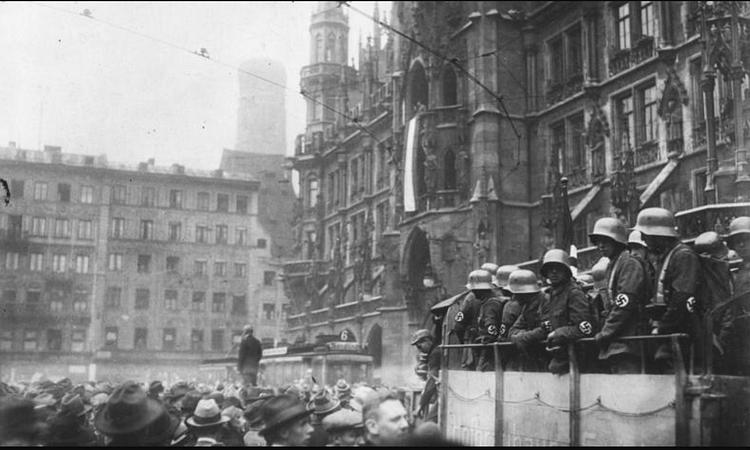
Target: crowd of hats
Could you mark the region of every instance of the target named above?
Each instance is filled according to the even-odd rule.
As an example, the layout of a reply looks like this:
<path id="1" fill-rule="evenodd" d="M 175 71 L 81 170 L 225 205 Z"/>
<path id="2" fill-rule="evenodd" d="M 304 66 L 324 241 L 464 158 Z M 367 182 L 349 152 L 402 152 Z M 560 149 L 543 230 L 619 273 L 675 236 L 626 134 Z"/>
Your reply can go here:
<path id="1" fill-rule="evenodd" d="M 155 445 L 172 440 L 183 429 L 197 431 L 217 426 L 230 425 L 242 431 L 255 430 L 261 437 L 294 419 L 307 415 L 318 415 L 327 432 L 362 426 L 362 407 L 365 398 L 376 390 L 361 383 L 351 385 L 342 378 L 331 386 L 320 386 L 302 380 L 280 388 L 262 387 L 245 388 L 236 384 L 218 384 L 211 386 L 202 383 L 176 382 L 170 385 L 158 379 L 146 384 L 129 381 L 119 383 L 105 382 L 86 382 L 74 384 L 69 378 L 53 381 L 36 375 L 28 382 L 10 383 L 0 382 L 0 445 L 18 443 L 13 436 L 35 436 L 34 445 L 46 445 L 52 420 L 60 416 L 82 419 L 82 424 L 87 423 L 96 439 L 95 446 L 116 442 L 129 443 L 125 438 L 149 430 L 147 438 Z M 73 439 L 70 446 L 77 446 Z"/>

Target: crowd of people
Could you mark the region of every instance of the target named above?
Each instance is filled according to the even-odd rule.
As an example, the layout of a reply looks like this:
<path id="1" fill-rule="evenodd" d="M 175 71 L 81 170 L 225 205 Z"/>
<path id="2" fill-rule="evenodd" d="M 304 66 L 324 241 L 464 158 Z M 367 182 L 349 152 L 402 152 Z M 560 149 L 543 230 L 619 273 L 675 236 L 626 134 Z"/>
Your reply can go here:
<path id="1" fill-rule="evenodd" d="M 403 399 L 398 390 L 361 384 L 350 385 L 342 378 L 333 386 L 320 387 L 301 382 L 278 388 L 218 383 L 212 386 L 202 383 L 177 382 L 167 387 L 159 380 L 147 384 L 129 381 L 117 384 L 106 382 L 87 382 L 75 384 L 67 378 L 54 382 L 43 377 L 36 377 L 33 381 L 17 383 L 0 382 L 0 446 L 169 446 L 178 447 L 201 446 L 392 446 L 400 445 L 425 446 L 456 445 L 443 439 L 435 423 L 411 423 Z"/>
<path id="2" fill-rule="evenodd" d="M 680 334 L 689 336 L 681 345 L 687 362 L 693 345 L 696 368 L 702 366 L 709 354 L 716 373 L 750 376 L 748 312 L 741 301 L 730 305 L 731 296 L 750 291 L 750 217 L 737 217 L 730 222 L 728 234 L 723 237 L 713 230 L 703 233 L 689 245 L 680 240 L 673 214 L 664 208 L 646 208 L 638 214 L 636 227 L 630 231 L 618 218 L 601 218 L 595 224 L 588 237 L 602 256 L 589 273 L 579 273 L 570 255 L 562 249 L 550 249 L 543 257 L 538 272 L 510 265 L 500 266 L 489 262 L 469 274 L 466 294 L 439 308 L 433 307 L 434 320 L 449 334 L 446 342 L 465 344 L 514 343 L 511 347 L 502 347 L 505 370 L 546 371 L 561 374 L 569 371 L 568 344 L 583 338 L 594 338 L 590 344 L 577 346 L 577 359 L 583 370 L 608 373 L 671 373 L 675 370 L 673 348 L 669 339 L 646 339 L 634 337 Z M 482 371 L 494 370 L 494 349 L 488 345 L 464 350 L 460 363 L 463 368 Z M 706 342 L 712 342 L 712 352 L 706 352 Z M 709 313 L 712 331 L 708 331 L 707 320 Z M 722 308 L 719 314 L 710 313 L 716 308 Z"/>

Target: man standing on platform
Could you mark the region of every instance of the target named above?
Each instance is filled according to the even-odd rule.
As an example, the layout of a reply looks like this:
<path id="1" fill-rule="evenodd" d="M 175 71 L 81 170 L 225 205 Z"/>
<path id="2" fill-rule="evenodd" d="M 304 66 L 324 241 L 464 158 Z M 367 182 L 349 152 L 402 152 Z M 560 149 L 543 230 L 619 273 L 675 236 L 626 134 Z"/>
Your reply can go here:
<path id="1" fill-rule="evenodd" d="M 243 330 L 239 351 L 238 362 L 238 372 L 243 376 L 243 384 L 246 386 L 257 386 L 257 379 L 259 367 L 259 362 L 262 356 L 262 347 L 260 341 L 253 336 L 253 327 L 247 324 Z"/>

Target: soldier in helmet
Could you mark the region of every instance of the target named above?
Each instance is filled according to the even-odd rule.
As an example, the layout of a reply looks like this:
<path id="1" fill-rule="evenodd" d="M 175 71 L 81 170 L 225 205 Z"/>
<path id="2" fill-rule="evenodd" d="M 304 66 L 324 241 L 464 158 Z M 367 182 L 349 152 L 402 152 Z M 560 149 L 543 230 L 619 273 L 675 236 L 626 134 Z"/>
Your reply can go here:
<path id="1" fill-rule="evenodd" d="M 496 276 L 498 286 L 502 294 L 501 300 L 504 302 L 503 312 L 499 334 L 499 341 L 507 341 L 510 329 L 520 314 L 521 305 L 514 297 L 512 293 L 508 289 L 509 276 L 520 268 L 514 265 L 503 265 L 497 269 Z"/>
<path id="2" fill-rule="evenodd" d="M 501 322 L 503 305 L 499 298 L 495 296 L 492 283 L 492 274 L 484 270 L 480 269 L 473 271 L 469 274 L 467 288 L 471 290 L 479 305 L 473 320 L 469 325 L 475 329 L 477 334 L 474 342 L 486 344 L 497 341 Z M 480 348 L 473 352 L 476 359 L 476 371 L 494 370 L 494 351 L 490 348 Z M 463 312 L 459 311 L 455 322 L 465 322 L 467 318 L 459 317 Z"/>
<path id="3" fill-rule="evenodd" d="M 694 250 L 680 241 L 676 228 L 673 214 L 666 209 L 653 207 L 642 210 L 638 215 L 635 229 L 641 232 L 644 241 L 652 252 L 657 255 L 655 290 L 650 303 L 645 307 L 650 319 L 651 334 L 687 333 L 694 337 L 693 342 L 699 345 L 697 323 L 697 301 L 695 296 L 700 275 L 700 261 Z M 654 356 L 655 370 L 660 373 L 673 373 L 673 356 L 670 342 L 660 343 Z"/>
<path id="4" fill-rule="evenodd" d="M 595 223 L 593 231 L 589 235 L 590 240 L 599 250 L 602 256 L 609 258 L 605 278 L 607 286 L 603 296 L 603 327 L 594 337 L 600 349 L 598 359 L 603 360 L 607 371 L 614 374 L 633 373 L 640 373 L 643 352 L 640 344 L 633 342 L 612 342 L 619 337 L 640 335 L 641 311 L 639 305 L 643 305 L 648 300 L 650 279 L 649 281 L 643 265 L 627 251 L 627 235 L 625 225 L 618 218 L 602 218 Z"/>
<path id="5" fill-rule="evenodd" d="M 437 412 L 438 392 L 440 365 L 440 354 L 432 334 L 428 329 L 420 329 L 415 332 L 412 338 L 411 345 L 416 346 L 421 354 L 426 354 L 426 382 L 420 398 L 420 405 L 417 413 L 417 417 L 422 418 L 426 421 L 437 421 Z"/>
<path id="6" fill-rule="evenodd" d="M 631 255 L 637 258 L 641 263 L 643 265 L 649 279 L 653 281 L 655 274 L 654 268 L 650 258 L 647 244 L 643 240 L 641 232 L 635 229 L 630 232 L 628 239 L 628 249 Z"/>
<path id="7" fill-rule="evenodd" d="M 498 281 L 496 275 L 496 273 L 499 268 L 497 264 L 489 262 L 485 262 L 480 268 L 480 269 L 485 270 L 491 274 L 492 276 L 492 282 L 493 288 L 498 289 L 499 289 Z"/>
<path id="8" fill-rule="evenodd" d="M 514 302 L 520 306 L 519 315 L 507 333 L 510 341 L 514 342 L 521 352 L 510 359 L 507 369 L 526 371 L 545 371 L 549 363 L 549 355 L 538 345 L 541 335 L 537 330 L 541 329 L 541 323 L 540 310 L 549 310 L 549 300 L 539 285 L 537 277 L 533 271 L 524 269 L 518 269 L 511 274 L 508 280 L 507 289 L 511 294 Z"/>
<path id="9" fill-rule="evenodd" d="M 750 376 L 750 325 L 748 321 L 750 310 L 740 303 L 734 303 L 727 312 L 722 322 L 729 325 L 722 328 L 719 340 L 724 347 L 725 353 L 723 359 L 724 363 L 723 372 L 731 375 Z M 733 284 L 735 294 L 741 294 L 750 291 L 750 217 L 746 216 L 736 217 L 730 224 L 728 236 L 726 240 L 728 247 L 738 255 L 742 261 L 740 266 L 734 274 Z"/>

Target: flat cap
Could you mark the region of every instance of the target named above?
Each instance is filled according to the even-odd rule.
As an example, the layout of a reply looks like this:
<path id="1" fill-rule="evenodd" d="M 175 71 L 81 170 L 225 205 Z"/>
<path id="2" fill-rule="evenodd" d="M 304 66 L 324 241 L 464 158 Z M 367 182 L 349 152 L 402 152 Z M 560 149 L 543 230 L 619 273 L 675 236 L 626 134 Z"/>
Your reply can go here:
<path id="1" fill-rule="evenodd" d="M 325 417 L 322 421 L 322 425 L 326 432 L 331 432 L 341 430 L 359 428 L 364 427 L 362 414 L 348 409 L 342 409 Z"/>

